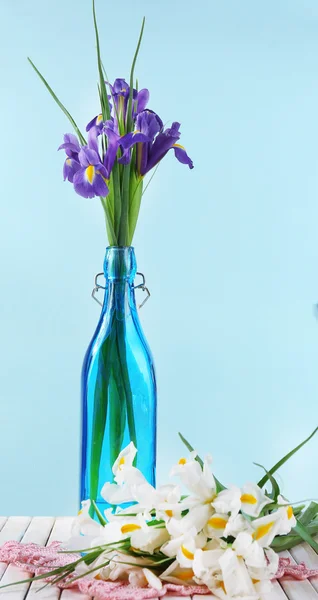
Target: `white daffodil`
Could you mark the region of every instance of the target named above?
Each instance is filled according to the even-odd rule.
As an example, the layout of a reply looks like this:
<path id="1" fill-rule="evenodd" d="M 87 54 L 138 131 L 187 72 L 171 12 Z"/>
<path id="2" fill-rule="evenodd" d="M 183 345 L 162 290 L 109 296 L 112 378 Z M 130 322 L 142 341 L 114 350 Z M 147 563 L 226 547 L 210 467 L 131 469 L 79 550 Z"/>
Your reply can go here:
<path id="1" fill-rule="evenodd" d="M 291 530 L 297 523 L 296 519 L 293 513 L 293 509 L 282 496 L 278 496 L 277 503 L 285 505 L 280 507 L 277 512 L 281 514 L 282 518 L 279 531 L 280 535 L 288 534 Z"/>
<path id="2" fill-rule="evenodd" d="M 253 529 L 249 521 L 240 514 L 234 516 L 229 518 L 226 525 L 224 532 L 224 537 L 232 536 L 236 538 L 240 532 L 253 533 Z"/>
<path id="3" fill-rule="evenodd" d="M 219 563 L 221 568 L 224 586 L 224 590 L 222 590 L 222 595 L 225 591 L 225 598 L 251 600 L 258 600 L 259 596 L 256 591 L 253 583 L 243 559 L 238 557 L 235 551 L 229 548 L 222 555 L 219 559 Z"/>
<path id="4" fill-rule="evenodd" d="M 284 519 L 286 515 L 286 509 L 280 509 L 276 511 L 251 522 L 251 525 L 253 529 L 253 539 L 259 543 L 263 547 L 269 547 L 275 536 L 278 535 L 284 525 Z"/>
<path id="5" fill-rule="evenodd" d="M 224 532 L 228 522 L 229 518 L 227 514 L 219 513 L 214 513 L 209 519 L 206 524 L 204 531 L 208 538 L 219 538 L 224 536 Z"/>
<path id="6" fill-rule="evenodd" d="M 145 552 L 152 554 L 156 549 L 161 547 L 165 543 L 167 542 L 170 537 L 168 532 L 165 527 L 159 527 L 148 525 L 145 520 L 140 523 L 140 528 L 133 531 L 131 535 L 131 546 L 136 549 Z"/>
<path id="7" fill-rule="evenodd" d="M 127 467 L 132 467 L 137 451 L 136 447 L 135 447 L 133 442 L 129 442 L 131 443 L 121 451 L 118 456 L 113 465 L 112 470 L 115 480 L 120 486 L 124 481 L 124 469 Z"/>
<path id="8" fill-rule="evenodd" d="M 251 483 L 246 483 L 241 490 L 241 495 L 240 499 L 241 505 L 241 510 L 248 515 L 254 517 L 258 517 L 263 508 L 268 504 L 272 502 L 263 492 L 261 488 L 257 484 Z"/>
<path id="9" fill-rule="evenodd" d="M 251 535 L 245 532 L 240 532 L 233 544 L 232 549 L 236 552 L 237 556 L 243 558 L 253 583 L 263 580 L 271 580 L 276 574 L 278 567 L 279 557 L 273 550 L 269 549 L 265 550 L 256 540 L 255 542 Z"/>
<path id="10" fill-rule="evenodd" d="M 172 538 L 161 547 L 161 552 L 171 558 L 177 557 L 180 565 L 188 568 L 192 563 L 194 553 L 197 548 L 203 548 L 207 542 L 207 538 L 203 533 L 197 534 L 195 527 L 188 532 L 179 536 L 179 537 Z"/>
<path id="11" fill-rule="evenodd" d="M 179 585 L 195 585 L 194 577 L 194 573 L 192 568 L 181 568 L 177 561 L 175 561 L 160 575 L 160 579 L 167 582 Z"/>
<path id="12" fill-rule="evenodd" d="M 216 588 L 221 588 L 221 569 L 219 561 L 225 550 L 219 547 L 214 549 L 206 550 L 199 549 L 195 551 L 194 558 L 192 566 L 196 582 L 200 584 L 205 584 L 212 592 Z"/>
<path id="13" fill-rule="evenodd" d="M 222 490 L 216 497 L 212 502 L 212 506 L 216 512 L 222 514 L 231 513 L 232 518 L 238 514 L 241 507 L 241 489 L 235 486 L 232 486 L 228 489 Z"/>
<path id="14" fill-rule="evenodd" d="M 114 476 L 118 483 L 111 483 L 109 482 L 105 483 L 101 491 L 101 496 L 110 504 L 117 505 L 129 502 L 134 502 L 134 492 L 135 486 L 146 484 L 146 479 L 138 469 L 132 466 L 126 466 L 122 465 L 120 468 L 120 476 L 118 471 L 118 476 Z"/>
<path id="15" fill-rule="evenodd" d="M 216 486 L 214 478 L 210 468 L 211 459 L 210 455 L 206 457 L 204 462 L 203 469 L 195 459 L 197 453 L 193 451 L 190 455 L 190 459 L 182 458 L 179 460 L 178 464 L 173 467 L 171 471 L 171 476 L 178 476 L 191 494 L 186 500 L 186 504 L 193 505 L 203 503 L 207 504 L 212 502 L 216 494 Z"/>
<path id="16" fill-rule="evenodd" d="M 180 519 L 175 517 L 170 518 L 166 525 L 169 532 L 172 537 L 178 537 L 189 532 L 194 529 L 196 533 L 199 533 L 205 526 L 211 516 L 214 512 L 210 504 L 199 504 L 189 509 L 186 515 Z"/>
<path id="17" fill-rule="evenodd" d="M 81 503 L 82 507 L 73 523 L 71 531 L 71 538 L 62 545 L 65 550 L 76 550 L 80 551 L 87 548 L 90 548 L 93 540 L 101 534 L 103 528 L 89 516 L 89 512 L 91 504 L 91 500 L 86 500 Z"/>

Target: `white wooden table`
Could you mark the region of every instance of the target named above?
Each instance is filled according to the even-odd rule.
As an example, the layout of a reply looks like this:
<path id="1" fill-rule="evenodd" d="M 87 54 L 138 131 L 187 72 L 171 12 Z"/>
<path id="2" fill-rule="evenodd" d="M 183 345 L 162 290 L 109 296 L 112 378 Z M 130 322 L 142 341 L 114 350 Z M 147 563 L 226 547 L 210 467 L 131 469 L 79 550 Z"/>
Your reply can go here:
<path id="1" fill-rule="evenodd" d="M 45 545 L 53 541 L 64 541 L 69 539 L 73 517 L 61 517 L 57 518 L 49 517 L 0 517 L 0 545 L 9 540 L 21 541 L 27 543 L 32 542 Z M 73 590 L 61 590 L 51 585 L 38 592 L 36 591 L 44 585 L 42 581 L 29 584 L 28 583 L 13 587 L 0 590 L 0 600 L 89 600 L 91 598 Z M 310 580 L 300 581 L 284 579 L 274 584 L 272 593 L 261 600 L 318 600 L 318 576 Z M 318 556 L 313 549 L 306 544 L 300 544 L 289 552 L 283 552 L 282 556 L 289 557 L 292 561 L 297 563 L 305 561 L 307 568 L 318 569 Z M 8 566 L 4 563 L 0 563 L 0 580 L 2 585 L 31 577 L 27 573 L 11 565 Z M 190 597 L 179 597 L 167 595 L 164 600 L 191 600 Z M 192 596 L 192 600 L 206 600 L 211 599 L 216 600 L 214 596 L 196 596 Z"/>

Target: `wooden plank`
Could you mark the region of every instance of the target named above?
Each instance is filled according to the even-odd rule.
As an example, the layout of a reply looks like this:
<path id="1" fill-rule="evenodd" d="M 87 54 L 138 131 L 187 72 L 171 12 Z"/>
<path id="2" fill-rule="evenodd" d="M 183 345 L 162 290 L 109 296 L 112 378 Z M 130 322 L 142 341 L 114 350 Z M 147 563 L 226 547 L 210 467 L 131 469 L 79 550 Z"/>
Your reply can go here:
<path id="1" fill-rule="evenodd" d="M 308 580 L 299 581 L 286 578 L 279 579 L 279 581 L 289 600 L 318 600 L 318 594 L 314 588 Z M 290 553 L 286 551 L 280 553 L 280 557 L 289 558 L 292 564 L 295 564 L 295 561 Z"/>
<path id="2" fill-rule="evenodd" d="M 287 600 L 287 597 L 285 593 L 279 584 L 278 581 L 273 581 L 272 584 L 272 588 L 271 592 L 267 594 L 263 594 L 261 597 L 261 600 Z"/>
<path id="3" fill-rule="evenodd" d="M 168 594 L 164 596 L 164 599 L 167 600 L 191 600 L 191 597 L 189 596 L 177 596 L 169 594 Z M 202 600 L 202 598 L 208 599 L 210 597 L 207 595 L 203 596 L 200 596 L 201 600 Z M 215 595 L 213 598 L 215 599 Z M 194 598 L 193 596 L 192 598 Z"/>
<path id="4" fill-rule="evenodd" d="M 0 531 L 1 531 L 3 527 L 7 520 L 7 517 L 0 517 Z"/>
<path id="5" fill-rule="evenodd" d="M 13 540 L 14 541 L 20 541 L 24 534 L 31 521 L 31 517 L 9 517 L 3 524 L 3 526 L 0 532 L 0 546 L 4 544 L 7 541 Z M 0 581 L 7 568 L 7 563 L 0 563 Z"/>
<path id="6" fill-rule="evenodd" d="M 90 600 L 90 596 L 82 594 L 75 590 L 71 589 L 62 591 L 53 586 L 48 586 L 39 591 L 45 584 L 44 582 L 33 582 L 26 599 L 27 600 Z M 50 536 L 48 540 L 48 544 L 54 541 L 63 542 L 70 538 L 72 525 L 74 521 L 74 517 L 58 517 L 56 520 Z"/>
<path id="7" fill-rule="evenodd" d="M 54 523 L 54 519 L 49 517 L 48 518 L 42 517 L 34 517 L 21 540 L 24 543 L 35 543 L 45 545 Z M 31 578 L 31 574 L 12 565 L 9 564 L 1 580 L 1 585 L 12 584 L 24 579 Z M 11 588 L 0 590 L 0 599 L 7 598 L 10 594 L 10 600 L 24 600 L 30 585 L 29 583 L 19 584 Z"/>
<path id="8" fill-rule="evenodd" d="M 313 569 L 318 569 L 318 556 L 314 550 L 307 544 L 304 542 L 299 544 L 289 551 L 294 559 L 297 563 L 304 562 L 308 568 Z M 318 576 L 309 579 L 310 582 L 318 593 Z"/>

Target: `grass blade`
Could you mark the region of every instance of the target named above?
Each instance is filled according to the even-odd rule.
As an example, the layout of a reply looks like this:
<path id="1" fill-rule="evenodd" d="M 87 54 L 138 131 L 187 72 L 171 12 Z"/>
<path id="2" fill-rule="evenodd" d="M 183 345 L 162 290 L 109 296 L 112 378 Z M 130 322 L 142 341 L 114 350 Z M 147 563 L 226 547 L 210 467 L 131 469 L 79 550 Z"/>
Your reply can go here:
<path id="1" fill-rule="evenodd" d="M 87 143 L 84 137 L 78 127 L 75 121 L 69 112 L 62 103 L 53 91 L 51 87 L 29 57 L 28 58 L 29 62 L 37 74 L 44 84 L 55 101 L 71 123 L 75 131 L 79 138 L 80 142 L 84 145 Z"/>
<path id="2" fill-rule="evenodd" d="M 268 480 L 269 479 L 272 486 L 272 491 L 270 495 L 269 496 L 273 501 L 275 504 L 277 501 L 277 499 L 280 494 L 280 489 L 278 484 L 276 480 L 270 472 L 268 472 L 264 466 L 258 463 L 252 463 L 259 467 L 263 469 L 268 476 Z"/>
<path id="3" fill-rule="evenodd" d="M 304 512 L 299 518 L 299 522 L 300 521 L 302 525 L 306 526 L 310 524 L 316 517 L 318 513 L 318 504 L 315 502 L 311 502 L 310 504 Z"/>
<path id="4" fill-rule="evenodd" d="M 293 530 L 297 534 L 306 542 L 318 553 L 318 544 L 313 538 L 305 525 L 302 524 L 299 519 L 297 519 L 297 523 Z"/>
<path id="5" fill-rule="evenodd" d="M 95 501 L 93 499 L 92 503 L 94 507 L 95 511 L 99 521 L 102 526 L 105 526 L 107 523 L 106 519 L 103 517 Z"/>
<path id="6" fill-rule="evenodd" d="M 278 469 L 302 447 L 315 435 L 318 429 L 318 427 L 315 428 L 315 429 L 308 438 L 307 438 L 300 444 L 286 455 L 272 467 L 264 477 L 258 482 L 258 486 L 262 488 L 266 483 L 269 479 L 268 473 L 269 474 L 273 474 Z"/>
<path id="7" fill-rule="evenodd" d="M 103 72 L 103 68 L 100 51 L 100 47 L 99 36 L 96 17 L 95 6 L 95 0 L 93 0 L 92 4 L 93 12 L 94 30 L 95 28 L 96 45 L 97 55 L 98 69 L 100 81 L 100 88 L 102 100 L 101 105 L 103 117 L 103 120 L 110 120 L 110 110 L 107 92 Z"/>

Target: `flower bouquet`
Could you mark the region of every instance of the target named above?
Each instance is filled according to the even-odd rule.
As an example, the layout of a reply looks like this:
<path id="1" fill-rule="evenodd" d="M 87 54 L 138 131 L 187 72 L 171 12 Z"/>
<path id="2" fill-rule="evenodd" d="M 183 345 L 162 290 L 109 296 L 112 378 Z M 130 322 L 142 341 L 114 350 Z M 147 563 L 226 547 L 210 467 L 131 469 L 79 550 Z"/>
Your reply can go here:
<path id="1" fill-rule="evenodd" d="M 183 495 L 179 484 L 167 484 L 156 489 L 148 483 L 140 471 L 133 466 L 136 453 L 136 447 L 131 442 L 118 456 L 113 466 L 115 483 L 109 482 L 103 486 L 102 494 L 109 503 L 126 502 L 132 503 L 126 509 L 108 510 L 103 515 L 97 510 L 99 524 L 89 516 L 90 500 L 84 501 L 74 525 L 71 539 L 58 550 L 54 570 L 43 569 L 40 548 L 30 549 L 40 566 L 40 574 L 33 579 L 44 579 L 62 586 L 78 585 L 80 590 L 93 595 L 97 600 L 145 598 L 159 598 L 169 591 L 183 595 L 212 593 L 222 600 L 257 600 L 271 589 L 271 580 L 280 576 L 286 571 L 276 552 L 292 547 L 304 540 L 318 552 L 318 544 L 312 536 L 318 532 L 318 504 L 312 501 L 307 507 L 299 502 L 292 505 L 282 494 L 274 474 L 290 457 L 314 436 L 316 430 L 268 471 L 262 467 L 265 473 L 258 483 L 247 483 L 241 487 L 233 486 L 227 488 L 212 474 L 210 455 L 202 460 L 187 441 L 181 436 L 190 452 L 189 456 L 181 458 L 171 471 L 171 476 L 178 478 L 187 491 L 187 495 Z M 318 574 L 300 565 L 289 572 L 300 579 Z M 0 560 L 10 560 L 10 549 L 6 555 L 5 548 L 0 553 Z M 31 563 L 28 552 L 24 552 L 25 563 Z M 20 563 L 14 548 L 12 561 Z M 263 489 L 269 483 L 271 490 Z"/>
<path id="2" fill-rule="evenodd" d="M 104 265 L 105 286 L 100 285 L 96 279 L 96 289 L 105 288 L 105 295 L 101 317 L 85 357 L 82 372 L 82 454 L 81 499 L 90 498 L 93 502 L 90 510 L 93 515 L 95 503 L 105 509 L 105 502 L 99 493 L 102 483 L 112 476 L 112 465 L 122 448 L 133 442 L 140 450 L 135 462 L 151 484 L 155 484 L 156 438 L 156 384 L 153 360 L 141 327 L 135 301 L 135 287 L 147 291 L 144 278 L 140 284 L 134 283 L 137 268 L 134 250 L 131 246 L 136 226 L 143 194 L 145 177 L 156 169 L 165 155 L 172 149 L 178 161 L 192 169 L 193 164 L 186 151 L 180 144 L 180 125 L 177 121 L 165 128 L 159 115 L 147 107 L 149 99 L 149 90 L 139 88 L 134 76 L 135 66 L 144 30 L 144 19 L 132 64 L 129 81 L 119 77 L 110 85 L 101 57 L 99 37 L 93 0 L 93 17 L 96 39 L 99 80 L 98 86 L 100 111 L 87 125 L 85 135 L 31 60 L 32 66 L 71 123 L 75 133 L 66 133 L 59 150 L 65 150 L 66 156 L 63 168 L 64 179 L 72 184 L 76 193 L 85 198 L 99 197 L 104 211 L 109 244 L 106 250 Z"/>

